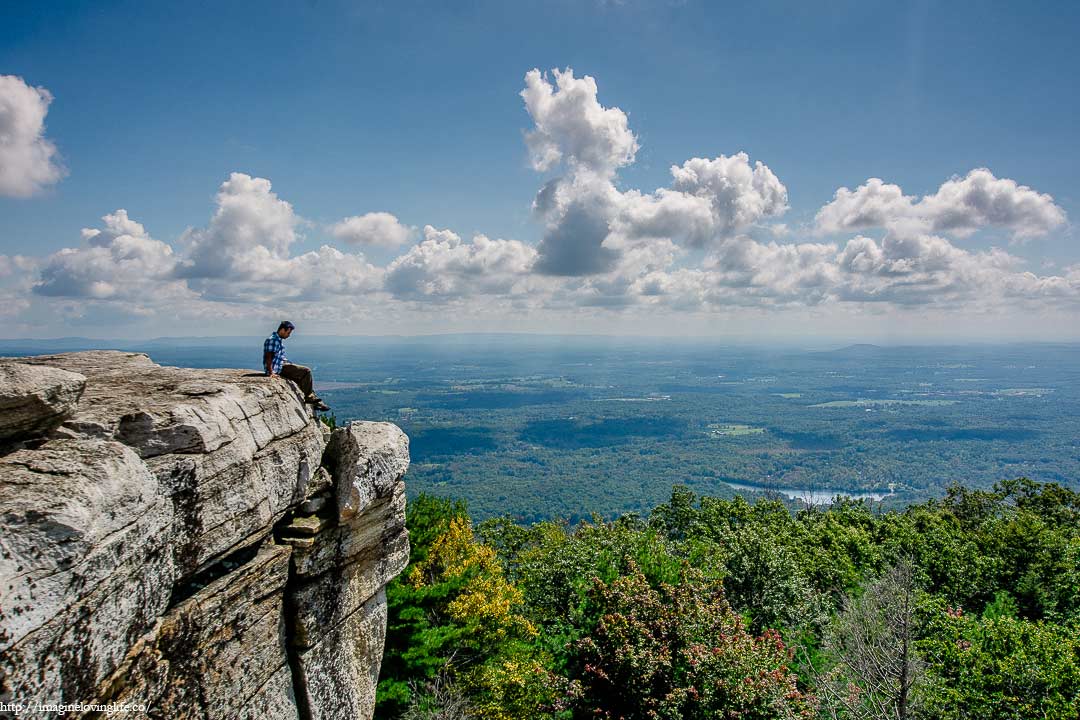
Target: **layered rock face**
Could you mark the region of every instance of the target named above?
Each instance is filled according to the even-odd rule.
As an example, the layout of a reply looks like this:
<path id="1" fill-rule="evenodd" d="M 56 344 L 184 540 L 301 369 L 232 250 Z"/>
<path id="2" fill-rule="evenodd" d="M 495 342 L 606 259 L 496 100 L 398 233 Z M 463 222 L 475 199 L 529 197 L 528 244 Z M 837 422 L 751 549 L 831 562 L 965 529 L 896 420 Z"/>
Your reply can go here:
<path id="1" fill-rule="evenodd" d="M 385 632 L 385 585 L 407 565 L 409 549 L 404 523 L 404 474 L 408 464 L 408 439 L 395 425 L 357 422 L 331 433 L 312 416 L 292 383 L 238 370 L 193 370 L 158 366 L 139 353 L 88 352 L 0 361 L 0 703 L 146 704 L 148 716 L 164 718 L 371 718 Z"/>

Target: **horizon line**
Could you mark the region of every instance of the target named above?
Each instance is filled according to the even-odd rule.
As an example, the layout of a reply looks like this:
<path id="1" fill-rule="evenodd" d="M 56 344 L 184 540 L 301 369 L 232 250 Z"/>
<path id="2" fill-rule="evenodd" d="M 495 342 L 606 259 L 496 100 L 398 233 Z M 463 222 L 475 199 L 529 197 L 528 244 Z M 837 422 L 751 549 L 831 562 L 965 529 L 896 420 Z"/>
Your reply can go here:
<path id="1" fill-rule="evenodd" d="M 399 334 L 312 334 L 298 335 L 294 340 L 430 340 L 479 337 L 515 339 L 570 339 L 575 340 L 693 342 L 704 344 L 777 345 L 800 346 L 843 345 L 842 349 L 857 347 L 949 347 L 1031 345 L 1080 346 L 1080 339 L 1027 339 L 1017 338 L 947 339 L 936 336 L 887 339 L 844 336 L 829 336 L 813 337 L 798 335 L 785 338 L 772 337 L 762 338 L 750 336 L 611 334 L 587 333 L 538 333 L 523 331 L 499 331 L 495 332 L 466 332 Z M 66 343 L 133 345 L 147 343 L 167 343 L 183 341 L 243 341 L 262 336 L 262 332 L 249 334 L 193 335 L 162 336 L 139 338 L 69 336 L 47 337 L 0 338 L 0 345 Z"/>

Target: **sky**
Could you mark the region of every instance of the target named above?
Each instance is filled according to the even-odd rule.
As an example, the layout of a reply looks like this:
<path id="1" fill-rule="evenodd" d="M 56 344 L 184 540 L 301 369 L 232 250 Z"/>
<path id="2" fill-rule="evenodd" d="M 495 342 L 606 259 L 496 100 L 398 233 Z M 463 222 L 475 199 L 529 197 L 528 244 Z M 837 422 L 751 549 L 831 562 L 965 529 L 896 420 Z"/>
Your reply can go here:
<path id="1" fill-rule="evenodd" d="M 1080 254 L 1073 222 L 1080 214 L 1080 145 L 1074 137 L 1080 102 L 1077 3 L 595 1 L 418 3 L 311 0 L 304 2 L 97 2 L 5 3 L 0 9 L 0 316 L 6 337 L 132 338 L 262 334 L 291 318 L 300 333 L 354 335 L 504 332 L 675 336 L 767 340 L 836 338 L 863 342 L 1080 340 Z"/>

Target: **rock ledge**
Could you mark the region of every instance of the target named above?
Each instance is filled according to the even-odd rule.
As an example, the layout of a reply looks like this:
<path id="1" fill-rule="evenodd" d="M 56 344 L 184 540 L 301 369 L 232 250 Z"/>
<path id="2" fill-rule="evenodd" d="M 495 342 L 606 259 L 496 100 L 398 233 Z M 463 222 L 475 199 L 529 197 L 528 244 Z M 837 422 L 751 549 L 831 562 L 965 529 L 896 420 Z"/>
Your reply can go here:
<path id="1" fill-rule="evenodd" d="M 385 585 L 407 565 L 409 548 L 404 522 L 404 474 L 408 466 L 408 439 L 397 427 L 384 423 L 354 423 L 331 433 L 315 419 L 292 383 L 239 370 L 197 370 L 158 366 L 142 354 L 99 351 L 0 360 L 0 703 L 145 703 L 154 718 L 372 718 L 386 623 Z"/>

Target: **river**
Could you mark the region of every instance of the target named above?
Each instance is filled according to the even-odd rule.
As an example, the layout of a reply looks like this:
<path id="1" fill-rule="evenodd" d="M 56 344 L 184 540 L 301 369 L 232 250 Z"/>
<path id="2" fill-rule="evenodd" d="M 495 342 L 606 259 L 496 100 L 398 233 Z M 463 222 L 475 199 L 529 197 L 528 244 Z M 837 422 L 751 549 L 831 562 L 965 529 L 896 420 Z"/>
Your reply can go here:
<path id="1" fill-rule="evenodd" d="M 841 490 L 817 488 L 787 488 L 726 481 L 724 482 L 737 491 L 755 492 L 760 493 L 768 491 L 774 491 L 794 500 L 808 501 L 814 505 L 829 505 L 837 495 L 848 498 L 878 501 L 890 496 L 891 492 L 850 492 Z"/>

